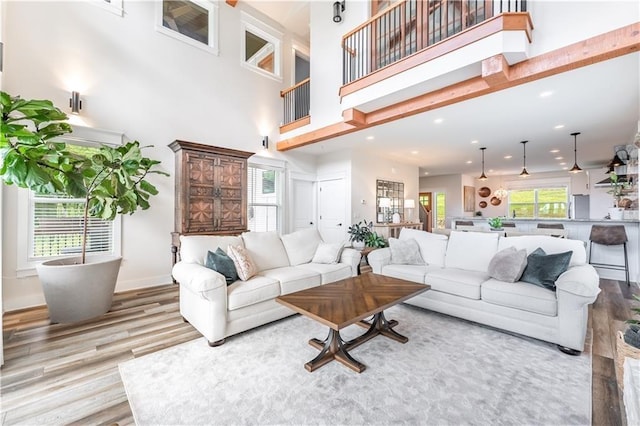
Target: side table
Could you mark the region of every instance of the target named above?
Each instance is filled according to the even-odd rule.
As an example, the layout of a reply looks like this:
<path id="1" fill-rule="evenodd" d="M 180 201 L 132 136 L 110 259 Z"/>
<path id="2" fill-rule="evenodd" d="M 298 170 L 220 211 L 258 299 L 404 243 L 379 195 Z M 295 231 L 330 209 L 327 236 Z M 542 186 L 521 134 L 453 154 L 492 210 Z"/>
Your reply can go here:
<path id="1" fill-rule="evenodd" d="M 377 249 L 373 247 L 366 247 L 361 250 L 360 251 L 361 255 L 361 259 L 359 263 L 358 264 L 357 271 L 359 276 L 361 273 L 361 264 L 363 260 L 369 265 L 368 262 L 368 254 L 372 252 L 372 251 Z"/>

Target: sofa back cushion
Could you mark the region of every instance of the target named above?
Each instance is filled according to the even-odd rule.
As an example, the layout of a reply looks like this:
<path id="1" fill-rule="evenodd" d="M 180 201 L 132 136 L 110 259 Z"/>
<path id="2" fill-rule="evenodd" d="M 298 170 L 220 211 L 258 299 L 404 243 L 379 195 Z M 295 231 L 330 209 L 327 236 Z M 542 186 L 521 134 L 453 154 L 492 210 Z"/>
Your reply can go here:
<path id="1" fill-rule="evenodd" d="M 216 252 L 217 248 L 221 248 L 226 254 L 228 245 L 243 245 L 242 237 L 236 236 L 226 236 L 204 235 L 180 235 L 180 260 L 186 263 L 195 263 L 205 265 L 208 251 Z"/>
<path id="2" fill-rule="evenodd" d="M 267 270 L 281 267 L 290 266 L 289 260 L 285 248 L 279 235 L 275 232 L 244 232 L 242 236 L 246 250 L 256 265 L 259 271 Z"/>
<path id="3" fill-rule="evenodd" d="M 414 239 L 418 244 L 421 256 L 425 263 L 429 265 L 444 266 L 448 238 L 446 235 L 430 233 L 428 232 L 414 229 L 402 228 L 400 232 L 399 239 L 402 240 Z"/>
<path id="4" fill-rule="evenodd" d="M 291 266 L 295 266 L 311 262 L 312 259 L 319 245 L 322 241 L 320 234 L 315 228 L 307 228 L 286 235 L 282 235 L 281 239 L 287 254 Z"/>
<path id="5" fill-rule="evenodd" d="M 452 231 L 448 241 L 445 259 L 445 266 L 448 268 L 456 268 L 470 271 L 487 272 L 491 260 L 498 251 L 498 244 L 499 234 L 487 232 L 474 232 Z"/>
<path id="6" fill-rule="evenodd" d="M 526 249 L 528 255 L 538 248 L 542 248 L 547 254 L 555 254 L 570 251 L 572 251 L 572 254 L 569 266 L 581 265 L 586 263 L 586 251 L 584 241 L 560 238 L 543 235 L 527 235 L 525 236 L 501 237 L 498 246 L 500 250 L 510 247 L 514 247 L 517 249 Z"/>

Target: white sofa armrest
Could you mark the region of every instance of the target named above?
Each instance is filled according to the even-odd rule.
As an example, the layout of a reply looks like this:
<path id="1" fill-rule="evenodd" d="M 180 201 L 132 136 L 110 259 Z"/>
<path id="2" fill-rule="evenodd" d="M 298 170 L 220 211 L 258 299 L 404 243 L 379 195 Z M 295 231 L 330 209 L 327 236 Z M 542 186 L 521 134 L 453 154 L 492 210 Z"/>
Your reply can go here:
<path id="1" fill-rule="evenodd" d="M 570 268 L 559 277 L 555 284 L 558 291 L 567 293 L 587 299 L 586 303 L 593 303 L 600 292 L 599 283 L 599 277 L 594 267 L 588 264 L 574 266 Z"/>
<path id="2" fill-rule="evenodd" d="M 351 268 L 352 272 L 352 276 L 357 276 L 358 272 L 358 266 L 361 260 L 361 253 L 353 248 L 344 248 L 341 254 L 340 262 L 338 263 L 343 263 L 348 264 Z"/>
<path id="3" fill-rule="evenodd" d="M 213 270 L 199 264 L 195 263 L 177 262 L 172 269 L 172 274 L 176 281 L 185 286 L 195 293 L 199 294 L 203 297 L 207 299 L 211 297 L 210 293 L 214 290 L 223 290 L 226 298 L 226 281 L 223 275 Z"/>
<path id="4" fill-rule="evenodd" d="M 383 267 L 390 264 L 391 257 L 391 253 L 389 247 L 374 250 L 370 252 L 367 256 L 368 263 L 372 268 L 373 273 L 380 274 Z"/>

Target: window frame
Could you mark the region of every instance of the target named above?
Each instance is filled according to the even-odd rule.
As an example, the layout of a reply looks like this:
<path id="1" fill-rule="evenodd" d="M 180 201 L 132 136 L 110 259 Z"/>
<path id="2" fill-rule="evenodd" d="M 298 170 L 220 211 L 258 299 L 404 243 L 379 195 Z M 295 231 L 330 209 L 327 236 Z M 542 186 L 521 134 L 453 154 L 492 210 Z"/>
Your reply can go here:
<path id="1" fill-rule="evenodd" d="M 552 178 L 548 179 L 541 179 L 533 181 L 523 182 L 513 181 L 507 183 L 506 188 L 508 190 L 507 203 L 507 216 L 511 215 L 512 210 L 511 193 L 512 191 L 523 190 L 534 190 L 534 199 L 533 206 L 534 216 L 530 218 L 525 216 L 525 219 L 545 219 L 562 219 L 564 218 L 552 217 L 544 217 L 538 216 L 538 207 L 540 203 L 538 201 L 538 191 L 540 190 L 556 188 L 562 188 L 566 189 L 565 211 L 566 213 L 564 219 L 568 219 L 570 212 L 569 212 L 571 192 L 571 178 Z"/>
<path id="2" fill-rule="evenodd" d="M 219 24 L 218 7 L 217 3 L 209 0 L 182 0 L 196 5 L 207 10 L 208 14 L 208 25 L 209 27 L 207 44 L 201 42 L 172 29 L 168 28 L 163 25 L 163 10 L 164 0 L 158 0 L 156 4 L 155 28 L 158 32 L 195 47 L 199 48 L 215 55 L 219 55 Z"/>
<path id="3" fill-rule="evenodd" d="M 250 229 L 249 224 L 250 220 L 249 213 L 249 209 L 254 206 L 265 207 L 276 206 L 276 229 L 270 231 L 277 231 L 279 234 L 283 232 L 285 220 L 285 208 L 284 204 L 285 188 L 285 178 L 286 168 L 281 166 L 265 162 L 251 161 L 247 165 L 247 175 L 248 179 L 247 190 L 247 228 Z M 257 169 L 265 171 L 275 171 L 275 195 L 277 200 L 276 203 L 267 203 L 261 202 L 257 203 L 253 203 L 251 194 L 249 194 L 249 181 L 250 169 Z M 255 191 L 256 186 L 251 187 Z"/>
<path id="4" fill-rule="evenodd" d="M 240 61 L 242 67 L 279 82 L 283 82 L 282 59 L 283 34 L 268 25 L 245 12 L 241 10 L 240 40 L 241 42 L 241 54 Z M 246 30 L 268 42 L 273 43 L 274 47 L 273 53 L 274 59 L 273 73 L 267 71 L 255 65 L 248 63 L 245 57 L 246 47 Z"/>
<path id="5" fill-rule="evenodd" d="M 17 221 L 17 244 L 16 251 L 17 257 L 16 274 L 18 278 L 36 276 L 36 265 L 48 260 L 78 256 L 78 253 L 53 256 L 45 256 L 37 257 L 31 256 L 31 246 L 33 238 L 33 202 L 35 198 L 31 190 L 23 188 L 17 188 L 17 210 L 18 218 L 27 218 Z M 110 145 L 115 146 L 122 145 L 123 137 L 121 133 L 95 129 L 79 126 L 73 126 L 73 134 L 56 138 L 68 144 L 90 146 Z M 108 252 L 87 252 L 87 256 L 96 256 L 105 255 L 122 256 L 122 219 L 120 214 L 112 221 L 112 250 Z M 76 200 L 60 196 L 59 200 L 74 201 Z M 56 198 L 52 194 L 49 199 Z"/>

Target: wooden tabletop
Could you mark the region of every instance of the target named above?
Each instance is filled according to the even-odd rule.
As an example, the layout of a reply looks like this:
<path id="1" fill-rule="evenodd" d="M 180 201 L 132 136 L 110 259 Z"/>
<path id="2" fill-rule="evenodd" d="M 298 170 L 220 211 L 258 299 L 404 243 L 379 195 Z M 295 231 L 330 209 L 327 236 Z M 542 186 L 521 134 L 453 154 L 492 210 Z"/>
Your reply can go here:
<path id="1" fill-rule="evenodd" d="M 335 330 L 339 330 L 373 315 L 423 292 L 430 288 L 429 286 L 408 281 L 371 273 L 365 274 L 328 284 L 277 297 L 276 301 Z"/>

